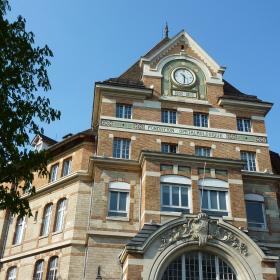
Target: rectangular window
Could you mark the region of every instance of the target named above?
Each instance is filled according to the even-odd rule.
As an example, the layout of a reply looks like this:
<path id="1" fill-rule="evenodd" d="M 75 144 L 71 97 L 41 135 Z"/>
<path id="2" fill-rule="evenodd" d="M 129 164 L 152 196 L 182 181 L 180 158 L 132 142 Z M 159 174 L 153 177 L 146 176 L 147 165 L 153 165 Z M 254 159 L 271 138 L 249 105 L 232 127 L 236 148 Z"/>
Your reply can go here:
<path id="1" fill-rule="evenodd" d="M 249 171 L 256 171 L 256 153 L 252 152 L 241 151 L 241 160 L 245 161 L 245 165 L 244 165 L 243 169 Z"/>
<path id="2" fill-rule="evenodd" d="M 127 217 L 128 215 L 128 197 L 129 192 L 119 191 L 115 191 L 111 190 L 110 192 L 109 203 L 109 207 L 108 216 L 114 216 Z"/>
<path id="3" fill-rule="evenodd" d="M 210 157 L 211 155 L 211 149 L 207 147 L 201 147 L 197 146 L 196 148 L 195 146 L 195 155 L 197 156 L 206 157 Z"/>
<path id="4" fill-rule="evenodd" d="M 246 201 L 246 209 L 248 224 L 249 227 L 265 229 L 266 227 L 265 217 L 264 212 L 264 203 L 259 201 Z"/>
<path id="5" fill-rule="evenodd" d="M 117 102 L 116 107 L 116 117 L 119 118 L 131 119 L 132 113 L 132 107 L 131 105 L 123 104 L 118 104 Z"/>
<path id="6" fill-rule="evenodd" d="M 161 144 L 161 152 L 168 153 L 176 153 L 177 151 L 177 146 L 176 144 L 162 143 Z"/>
<path id="7" fill-rule="evenodd" d="M 71 172 L 72 159 L 70 158 L 66 159 L 63 162 L 62 177 L 65 176 L 69 175 Z"/>
<path id="8" fill-rule="evenodd" d="M 202 209 L 208 211 L 209 211 L 210 216 L 211 214 L 216 215 L 217 211 L 218 212 L 218 216 L 221 211 L 220 215 L 227 215 L 227 191 L 221 191 L 205 189 L 201 189 L 200 194 L 201 192 Z"/>
<path id="9" fill-rule="evenodd" d="M 54 164 L 51 168 L 50 173 L 50 180 L 48 181 L 53 182 L 57 180 L 58 168 L 59 165 L 58 164 Z"/>
<path id="10" fill-rule="evenodd" d="M 167 123 L 176 124 L 176 114 L 177 112 L 173 110 L 171 110 L 163 109 L 161 112 L 161 120 L 163 123 Z"/>
<path id="11" fill-rule="evenodd" d="M 113 157 L 118 158 L 129 159 L 130 147 L 130 141 L 129 139 L 115 138 L 113 144 Z"/>
<path id="12" fill-rule="evenodd" d="M 164 211 L 174 211 L 179 212 L 184 211 L 189 212 L 189 197 L 188 190 L 189 190 L 188 186 L 182 185 L 163 183 L 165 184 L 161 184 L 161 210 Z"/>
<path id="13" fill-rule="evenodd" d="M 208 115 L 206 114 L 198 113 L 194 113 L 194 126 L 201 127 L 208 127 Z"/>
<path id="14" fill-rule="evenodd" d="M 246 118 L 237 118 L 237 127 L 238 131 L 249 132 L 251 132 L 251 120 Z"/>

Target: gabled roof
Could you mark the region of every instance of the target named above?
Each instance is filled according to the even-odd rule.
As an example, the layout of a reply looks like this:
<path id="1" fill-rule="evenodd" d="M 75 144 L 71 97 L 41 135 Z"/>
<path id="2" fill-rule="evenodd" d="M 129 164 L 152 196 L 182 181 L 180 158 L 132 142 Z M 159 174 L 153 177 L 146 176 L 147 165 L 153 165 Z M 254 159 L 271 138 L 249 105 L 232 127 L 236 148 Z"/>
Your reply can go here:
<path id="1" fill-rule="evenodd" d="M 97 84 L 102 84 L 116 86 L 122 86 L 134 88 L 146 88 L 142 80 L 142 70 L 140 66 L 140 59 L 139 59 L 130 67 L 118 77 L 108 79 L 102 82 L 97 82 Z M 180 32 L 171 39 L 167 37 L 161 40 L 144 55 L 141 59 L 149 59 L 166 46 L 176 40 L 181 36 L 185 36 L 190 43 L 190 41 L 194 45 L 200 50 L 202 54 L 206 54 L 212 63 L 218 65 L 186 32 L 183 30 Z M 244 101 L 256 102 L 260 103 L 264 102 L 256 96 L 248 94 L 242 92 L 238 89 L 225 80 L 223 80 L 224 84 L 224 95 L 222 98 L 226 99 L 230 99 Z"/>
<path id="2" fill-rule="evenodd" d="M 57 143 L 57 141 L 51 138 L 46 136 L 46 135 L 39 133 L 41 134 L 36 135 L 31 142 L 31 144 L 33 147 L 37 144 L 40 139 L 49 146 L 53 145 Z"/>

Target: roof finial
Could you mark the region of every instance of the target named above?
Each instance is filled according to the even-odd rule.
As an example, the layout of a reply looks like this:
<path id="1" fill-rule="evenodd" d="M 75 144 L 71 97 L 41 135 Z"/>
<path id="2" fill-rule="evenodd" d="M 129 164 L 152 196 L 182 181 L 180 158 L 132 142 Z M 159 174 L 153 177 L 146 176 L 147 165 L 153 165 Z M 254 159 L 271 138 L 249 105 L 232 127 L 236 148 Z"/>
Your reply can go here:
<path id="1" fill-rule="evenodd" d="M 168 36 L 169 32 L 168 23 L 166 22 L 164 30 L 164 34 L 165 38 L 166 38 L 170 37 Z"/>

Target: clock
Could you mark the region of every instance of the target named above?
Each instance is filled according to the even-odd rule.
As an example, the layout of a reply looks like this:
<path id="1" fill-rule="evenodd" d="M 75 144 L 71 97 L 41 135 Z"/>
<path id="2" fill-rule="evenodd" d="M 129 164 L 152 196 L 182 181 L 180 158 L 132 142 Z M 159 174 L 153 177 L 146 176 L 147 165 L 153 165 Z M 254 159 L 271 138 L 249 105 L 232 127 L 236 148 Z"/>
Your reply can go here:
<path id="1" fill-rule="evenodd" d="M 175 83 L 182 86 L 188 86 L 192 85 L 195 81 L 195 74 L 190 70 L 186 68 L 178 68 L 174 70 L 172 74 L 172 78 Z"/>

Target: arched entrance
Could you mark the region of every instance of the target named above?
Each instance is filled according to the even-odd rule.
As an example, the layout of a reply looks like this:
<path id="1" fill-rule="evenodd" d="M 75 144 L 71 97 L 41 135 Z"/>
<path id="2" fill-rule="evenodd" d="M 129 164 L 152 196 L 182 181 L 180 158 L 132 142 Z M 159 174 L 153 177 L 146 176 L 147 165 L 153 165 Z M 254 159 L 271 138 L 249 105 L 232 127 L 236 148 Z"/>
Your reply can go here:
<path id="1" fill-rule="evenodd" d="M 237 280 L 236 275 L 232 267 L 224 260 L 218 256 L 207 252 L 201 251 L 191 251 L 181 255 L 171 262 L 165 270 L 161 279 L 162 280 Z"/>

